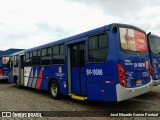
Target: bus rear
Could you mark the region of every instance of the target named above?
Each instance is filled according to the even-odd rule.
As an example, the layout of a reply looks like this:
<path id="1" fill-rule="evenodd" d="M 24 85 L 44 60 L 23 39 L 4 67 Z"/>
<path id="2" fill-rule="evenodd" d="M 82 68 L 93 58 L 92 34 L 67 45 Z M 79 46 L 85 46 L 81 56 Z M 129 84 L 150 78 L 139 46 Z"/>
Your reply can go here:
<path id="1" fill-rule="evenodd" d="M 119 49 L 117 49 L 117 57 L 118 55 L 117 62 L 118 84 L 116 86 L 117 97 L 117 101 L 120 101 L 137 96 L 145 93 L 149 91 L 150 89 L 150 85 L 152 82 L 150 78 L 149 70 L 150 70 L 149 66 L 150 66 L 149 56 L 145 32 L 138 28 L 131 26 L 124 25 L 120 25 L 118 26 L 119 38 L 119 46 L 118 44 Z"/>
<path id="2" fill-rule="evenodd" d="M 88 37 L 88 51 L 85 52 L 88 54 L 88 59 L 86 63 L 86 67 L 85 65 L 81 66 L 86 69 L 86 75 L 82 72 L 74 70 L 71 75 L 75 76 L 75 77 L 70 78 L 76 80 L 79 76 L 78 83 L 79 79 L 83 82 L 81 86 L 76 85 L 72 82 L 75 92 L 78 88 L 79 91 L 86 92 L 86 94 L 83 94 L 74 92 L 74 94 L 84 96 L 84 99 L 100 101 L 121 101 L 129 99 L 148 92 L 150 91 L 150 86 L 152 82 L 149 71 L 150 71 L 150 63 L 146 34 L 144 31 L 136 27 L 130 25 L 120 24 L 113 24 L 105 26 L 104 31 L 100 31 L 100 32 L 95 34 Z M 82 61 L 84 59 L 81 59 L 81 63 Z M 76 67 L 79 65 L 75 65 Z M 76 61 L 76 56 L 75 59 Z M 75 63 L 77 62 L 72 62 Z"/>
<path id="3" fill-rule="evenodd" d="M 7 64 L 9 60 L 9 57 L 7 56 L 1 56 L 0 59 L 0 79 L 7 79 L 8 77 L 8 69 Z"/>
<path id="4" fill-rule="evenodd" d="M 155 86 L 160 84 L 160 36 L 155 35 L 151 34 L 149 34 L 148 37 L 149 46 L 150 50 L 149 48 L 150 56 L 151 65 L 152 73 L 151 71 L 152 77 L 152 81 L 153 79 L 152 85 L 153 85 Z"/>

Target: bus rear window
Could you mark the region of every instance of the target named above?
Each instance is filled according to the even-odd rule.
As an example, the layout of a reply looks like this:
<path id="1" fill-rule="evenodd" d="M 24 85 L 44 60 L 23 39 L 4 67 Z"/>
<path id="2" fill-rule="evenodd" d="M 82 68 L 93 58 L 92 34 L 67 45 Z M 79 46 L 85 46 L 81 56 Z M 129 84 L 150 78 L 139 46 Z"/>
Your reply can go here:
<path id="1" fill-rule="evenodd" d="M 120 39 L 121 47 L 125 50 L 140 52 L 146 52 L 147 50 L 146 36 L 145 33 L 135 30 L 127 28 L 119 28 L 120 34 Z"/>
<path id="2" fill-rule="evenodd" d="M 154 38 L 150 37 L 149 40 L 150 48 L 152 52 L 156 54 L 160 54 L 160 38 L 155 38 L 157 37 Z"/>
<path id="3" fill-rule="evenodd" d="M 2 57 L 2 62 L 4 65 L 8 65 L 7 64 L 9 60 L 9 57 Z"/>

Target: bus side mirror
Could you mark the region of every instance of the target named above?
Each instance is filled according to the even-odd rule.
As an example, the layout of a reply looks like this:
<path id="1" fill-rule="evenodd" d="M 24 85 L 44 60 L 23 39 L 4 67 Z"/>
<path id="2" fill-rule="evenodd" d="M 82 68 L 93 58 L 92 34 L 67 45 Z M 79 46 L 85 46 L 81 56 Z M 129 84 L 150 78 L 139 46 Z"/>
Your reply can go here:
<path id="1" fill-rule="evenodd" d="M 147 38 L 150 36 L 151 32 L 150 31 L 147 35 Z"/>
<path id="2" fill-rule="evenodd" d="M 113 29 L 111 29 L 113 33 L 116 33 L 117 31 L 117 27 L 115 26 L 113 27 L 111 28 Z"/>
<path id="3" fill-rule="evenodd" d="M 150 31 L 147 35 L 149 36 L 151 33 Z"/>

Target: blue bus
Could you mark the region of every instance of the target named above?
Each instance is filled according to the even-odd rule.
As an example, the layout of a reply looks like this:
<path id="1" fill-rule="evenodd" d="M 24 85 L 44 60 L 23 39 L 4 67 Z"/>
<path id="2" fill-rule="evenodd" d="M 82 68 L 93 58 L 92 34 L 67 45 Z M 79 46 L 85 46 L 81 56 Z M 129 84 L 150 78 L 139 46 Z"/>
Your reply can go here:
<path id="1" fill-rule="evenodd" d="M 2 55 L 4 56 L 0 56 L 0 79 L 8 79 L 8 69 L 7 64 L 9 60 L 9 56 Z"/>
<path id="2" fill-rule="evenodd" d="M 23 49 L 17 49 L 13 48 L 11 49 L 10 49 L 3 51 L 1 49 L 0 54 L 0 80 L 3 79 L 8 79 L 8 66 L 7 65 L 9 61 L 9 55 L 15 52 L 17 52 Z"/>
<path id="3" fill-rule="evenodd" d="M 151 67 L 152 71 L 151 72 L 153 81 L 152 84 L 154 86 L 156 86 L 160 84 L 160 36 L 159 36 L 149 33 L 148 36 L 149 47 L 150 55 Z"/>
<path id="4" fill-rule="evenodd" d="M 53 42 L 29 49 L 25 50 L 23 55 L 19 55 L 20 60 L 19 64 L 20 75 L 16 82 L 17 86 L 24 86 L 33 88 L 43 90 L 49 91 L 52 98 L 59 99 L 62 94 L 71 96 L 71 98 L 75 99 L 82 100 L 111 101 L 121 101 L 146 93 L 150 90 L 150 85 L 152 84 L 152 80 L 150 79 L 149 68 L 150 64 L 149 60 L 149 56 L 146 33 L 139 28 L 131 25 L 113 23 L 99 28 L 60 40 Z"/>

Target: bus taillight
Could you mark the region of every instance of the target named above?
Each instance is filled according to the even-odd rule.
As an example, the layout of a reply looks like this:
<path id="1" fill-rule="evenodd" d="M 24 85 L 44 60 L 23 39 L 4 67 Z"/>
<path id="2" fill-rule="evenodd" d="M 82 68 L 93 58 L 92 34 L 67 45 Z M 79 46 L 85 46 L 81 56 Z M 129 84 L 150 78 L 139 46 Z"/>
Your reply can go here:
<path id="1" fill-rule="evenodd" d="M 125 75 L 125 71 L 122 65 L 118 64 L 117 68 L 118 66 L 118 75 L 120 84 L 124 87 L 127 87 L 126 76 Z"/>
<path id="2" fill-rule="evenodd" d="M 150 64 L 149 71 L 149 72 L 152 77 L 153 73 L 153 68 Z"/>
<path id="3" fill-rule="evenodd" d="M 3 71 L 4 70 L 0 69 L 0 75 L 3 75 Z"/>

